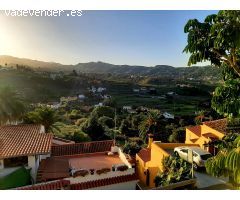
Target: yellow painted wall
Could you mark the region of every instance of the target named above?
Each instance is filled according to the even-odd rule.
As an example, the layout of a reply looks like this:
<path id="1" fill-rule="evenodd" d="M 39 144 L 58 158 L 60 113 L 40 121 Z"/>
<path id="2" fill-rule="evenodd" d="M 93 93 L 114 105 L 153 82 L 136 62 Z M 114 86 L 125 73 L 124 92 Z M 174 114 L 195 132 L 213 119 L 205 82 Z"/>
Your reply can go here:
<path id="1" fill-rule="evenodd" d="M 165 157 L 169 156 L 169 153 L 164 150 L 166 150 L 171 149 L 172 151 L 175 147 L 182 146 L 186 146 L 186 144 L 182 143 L 169 143 L 153 142 L 151 146 L 151 160 L 145 163 L 141 159 L 138 155 L 136 155 L 136 159 L 137 163 L 136 170 L 138 174 L 139 178 L 140 181 L 144 184 L 146 184 L 146 175 L 144 174 L 144 170 L 145 171 L 148 169 L 150 173 L 150 179 L 149 183 L 150 183 L 149 187 L 152 188 L 156 187 L 155 186 L 154 180 L 158 172 L 162 172 L 164 169 L 162 163 L 162 159 Z M 195 144 L 194 144 L 190 144 L 187 146 L 199 146 Z"/>
<path id="2" fill-rule="evenodd" d="M 197 144 L 202 148 L 204 149 L 204 144 L 209 142 L 210 140 L 205 137 L 202 136 L 200 137 L 197 136 L 187 128 L 186 129 L 186 138 L 185 143 L 188 144 Z M 224 134 L 204 124 L 202 125 L 201 126 L 201 135 L 205 134 L 206 133 L 211 133 L 215 135 L 218 139 L 223 139 L 221 138 L 225 135 Z M 193 143 L 190 139 L 198 139 L 197 141 Z"/>

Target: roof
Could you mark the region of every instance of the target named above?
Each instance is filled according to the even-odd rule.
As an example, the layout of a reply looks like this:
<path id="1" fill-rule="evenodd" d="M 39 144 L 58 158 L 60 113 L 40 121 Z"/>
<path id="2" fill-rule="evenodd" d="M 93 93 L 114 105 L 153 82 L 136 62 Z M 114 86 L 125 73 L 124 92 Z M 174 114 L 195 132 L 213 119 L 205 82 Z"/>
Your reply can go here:
<path id="1" fill-rule="evenodd" d="M 87 142 L 82 143 L 70 144 L 61 145 L 57 146 L 52 146 L 51 153 L 52 156 L 58 156 L 71 155 L 75 155 L 87 153 L 104 152 L 111 151 L 111 147 L 113 146 L 113 140 L 107 140 L 103 141 Z"/>
<path id="2" fill-rule="evenodd" d="M 109 168 L 111 169 L 113 165 L 123 165 L 124 163 L 119 157 L 119 155 L 108 155 L 104 153 L 100 152 L 101 153 L 81 154 L 82 155 L 64 156 L 52 157 L 48 158 L 42 162 L 40 164 L 39 171 L 38 171 L 41 176 L 39 179 L 39 182 L 53 180 L 64 178 L 66 178 L 70 176 L 69 171 L 70 168 L 78 170 L 83 169 L 87 170 L 94 169 L 96 170 L 104 168 Z"/>
<path id="3" fill-rule="evenodd" d="M 227 124 L 227 119 L 225 118 L 226 119 L 222 119 L 211 121 L 209 121 L 203 122 L 203 124 L 208 126 L 222 133 L 225 133 L 226 132 Z"/>
<path id="4" fill-rule="evenodd" d="M 24 156 L 42 154 L 46 154 L 50 153 L 51 148 L 52 136 L 51 134 L 43 133 L 41 133 L 41 125 L 11 125 L 7 126 L 1 126 L 0 129 L 0 159 L 2 158 L 6 158 Z"/>
<path id="5" fill-rule="evenodd" d="M 91 181 L 80 183 L 70 185 L 70 189 L 73 190 L 81 190 L 93 188 L 101 187 L 103 186 L 116 184 L 126 182 L 137 180 L 138 180 L 136 174 L 130 174 L 132 175 L 128 175 L 115 177 L 103 179 L 92 181 Z"/>
<path id="6" fill-rule="evenodd" d="M 32 185 L 16 188 L 18 190 L 55 190 L 64 189 L 77 190 L 81 190 L 99 187 L 121 183 L 126 182 L 138 180 L 137 176 L 135 174 L 131 174 L 131 175 L 120 176 L 109 178 L 92 181 L 84 182 L 82 183 L 72 184 L 71 185 L 69 180 L 63 180 L 65 179 L 54 181 L 48 182 Z"/>
<path id="7" fill-rule="evenodd" d="M 54 181 L 43 183 L 32 185 L 16 188 L 16 190 L 58 190 L 66 187 L 70 185 L 70 181 L 68 180 L 56 180 L 58 181 Z"/>
<path id="8" fill-rule="evenodd" d="M 137 154 L 144 162 L 147 162 L 151 160 L 151 149 L 149 148 L 144 148 L 140 150 Z"/>
<path id="9" fill-rule="evenodd" d="M 199 137 L 201 136 L 201 126 L 199 125 L 197 126 L 187 127 L 188 131 L 189 130 Z"/>

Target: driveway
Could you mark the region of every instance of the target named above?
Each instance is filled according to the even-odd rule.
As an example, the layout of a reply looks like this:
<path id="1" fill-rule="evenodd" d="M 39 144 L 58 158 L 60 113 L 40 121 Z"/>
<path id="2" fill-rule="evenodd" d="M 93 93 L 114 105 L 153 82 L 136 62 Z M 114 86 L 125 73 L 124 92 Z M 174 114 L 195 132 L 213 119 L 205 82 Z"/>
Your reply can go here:
<path id="1" fill-rule="evenodd" d="M 228 183 L 228 178 L 220 177 L 222 178 L 217 178 L 207 174 L 205 171 L 199 171 L 194 173 L 197 178 L 197 188 L 200 189 L 231 189 Z"/>

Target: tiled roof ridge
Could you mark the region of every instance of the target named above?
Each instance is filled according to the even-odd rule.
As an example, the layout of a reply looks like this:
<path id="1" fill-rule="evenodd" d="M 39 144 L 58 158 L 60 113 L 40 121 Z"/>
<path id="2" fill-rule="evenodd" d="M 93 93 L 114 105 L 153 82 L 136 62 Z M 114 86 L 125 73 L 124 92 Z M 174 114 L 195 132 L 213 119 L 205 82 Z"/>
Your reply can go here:
<path id="1" fill-rule="evenodd" d="M 65 144 L 61 145 L 62 146 L 68 146 L 69 145 L 69 146 L 73 145 L 86 144 L 99 143 L 112 142 L 114 141 L 112 140 L 104 140 L 100 141 L 96 141 L 84 142 L 77 143 L 71 144 Z"/>
<path id="2" fill-rule="evenodd" d="M 213 122 L 218 122 L 227 120 L 227 118 L 224 118 L 215 120 L 205 121 L 201 123 L 208 125 L 206 124 L 209 124 Z"/>
<path id="3" fill-rule="evenodd" d="M 41 127 L 43 125 L 39 124 L 10 124 L 8 125 L 1 125 L 0 128 L 4 127 L 2 128 L 7 127 L 15 127 L 28 126 L 36 126 L 37 128 L 37 126 Z"/>
<path id="4" fill-rule="evenodd" d="M 72 155 L 88 153 L 103 152 L 110 151 L 112 146 L 113 146 L 114 142 L 113 140 L 105 140 L 101 141 L 88 142 L 71 144 L 66 144 L 55 146 L 57 145 L 52 146 L 51 151 L 51 155 L 54 156 L 61 156 Z"/>
<path id="5" fill-rule="evenodd" d="M 15 190 L 55 190 L 60 189 L 62 188 L 70 185 L 70 181 L 68 180 L 62 179 L 60 180 L 50 181 L 48 182 L 40 183 L 32 185 L 25 186 L 21 187 L 15 188 Z"/>
<path id="6" fill-rule="evenodd" d="M 101 179 L 98 180 L 85 182 L 73 184 L 70 185 L 70 189 L 73 190 L 82 190 L 87 189 L 100 187 L 108 185 L 116 184 L 130 181 L 137 180 L 139 180 L 138 179 L 135 173 L 133 174 L 128 175 L 113 177 L 109 178 Z"/>
<path id="7" fill-rule="evenodd" d="M 15 190 L 55 190 L 64 188 L 70 186 L 70 190 L 81 190 L 93 188 L 98 187 L 126 182 L 131 181 L 138 180 L 138 179 L 135 173 L 133 174 L 132 174 L 121 176 L 114 177 L 102 179 L 91 181 L 84 182 L 80 183 L 70 184 L 70 181 L 68 180 L 63 179 L 55 181 L 51 181 L 42 183 L 34 184 L 36 185 L 31 185 L 15 188 Z"/>

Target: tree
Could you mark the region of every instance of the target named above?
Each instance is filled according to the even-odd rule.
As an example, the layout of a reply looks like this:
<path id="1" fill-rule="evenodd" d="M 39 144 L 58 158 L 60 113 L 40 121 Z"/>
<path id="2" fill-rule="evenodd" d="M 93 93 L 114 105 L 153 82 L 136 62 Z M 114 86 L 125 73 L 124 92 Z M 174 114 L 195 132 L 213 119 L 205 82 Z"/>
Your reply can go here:
<path id="1" fill-rule="evenodd" d="M 0 124 L 4 124 L 4 123 L 18 120 L 22 118 L 25 112 L 26 108 L 18 94 L 12 88 L 8 87 L 5 87 L 0 89 Z"/>
<path id="2" fill-rule="evenodd" d="M 83 124 L 82 129 L 82 130 L 90 136 L 92 140 L 101 140 L 105 138 L 106 137 L 104 128 L 98 121 L 98 120 L 97 116 L 90 116 L 88 120 Z"/>
<path id="3" fill-rule="evenodd" d="M 220 150 L 217 155 L 213 157 L 208 159 L 205 165 L 207 173 L 217 177 L 224 176 L 229 176 L 229 180 L 232 184 L 238 188 L 240 188 L 240 137 L 239 135 L 236 137 L 232 137 L 235 138 L 234 140 L 228 137 L 223 138 L 223 141 L 217 144 L 220 149 Z"/>
<path id="4" fill-rule="evenodd" d="M 114 124 L 115 126 L 114 121 L 112 118 L 104 116 L 103 116 L 99 118 L 98 121 L 98 122 L 104 126 L 107 126 L 109 128 L 114 128 Z"/>
<path id="5" fill-rule="evenodd" d="M 187 45 L 184 49 L 184 52 L 191 54 L 187 65 L 197 64 L 195 63 L 205 61 L 210 61 L 214 65 L 220 67 L 225 64 L 230 68 L 232 68 L 237 75 L 240 76 L 240 19 L 240 11 L 220 11 L 216 14 L 210 15 L 205 18 L 204 22 L 200 22 L 196 19 L 192 19 L 188 21 L 184 28 L 184 32 L 188 34 Z"/>
<path id="6" fill-rule="evenodd" d="M 231 79 L 224 82 L 223 85 L 219 86 L 215 89 L 214 94 L 212 100 L 212 108 L 218 112 L 220 114 L 225 116 L 226 117 L 231 117 L 229 118 L 235 117 L 239 117 L 240 115 L 240 95 L 239 97 L 240 91 L 240 79 Z"/>
<path id="7" fill-rule="evenodd" d="M 45 131 L 48 132 L 50 131 L 53 132 L 53 129 L 57 129 L 57 127 L 58 126 L 54 125 L 59 119 L 59 117 L 54 109 L 50 108 L 46 106 L 42 107 L 40 107 L 35 109 L 35 110 L 30 112 L 25 115 L 24 120 L 25 123 L 34 124 L 41 124 L 45 127 Z"/>
<path id="8" fill-rule="evenodd" d="M 106 98 L 105 100 L 104 98 L 103 105 L 106 106 L 107 106 L 115 108 L 117 107 L 117 101 L 113 98 Z"/>
<path id="9" fill-rule="evenodd" d="M 151 134 L 155 135 L 158 127 L 158 123 L 160 118 L 161 118 L 161 114 L 160 111 L 156 110 L 150 110 L 148 113 L 148 114 L 145 120 L 144 119 L 140 125 L 139 124 L 140 131 L 140 135 L 145 141 L 147 134 L 151 133 Z"/>
<path id="10" fill-rule="evenodd" d="M 92 116 L 103 117 L 101 116 L 106 116 L 112 118 L 114 118 L 115 113 L 113 108 L 112 108 L 108 106 L 102 106 L 98 107 L 94 108 L 94 109 L 91 114 Z"/>
<path id="11" fill-rule="evenodd" d="M 125 144 L 123 148 L 123 152 L 128 154 L 134 156 L 141 150 L 141 146 L 140 146 L 135 142 L 129 142 Z"/>

